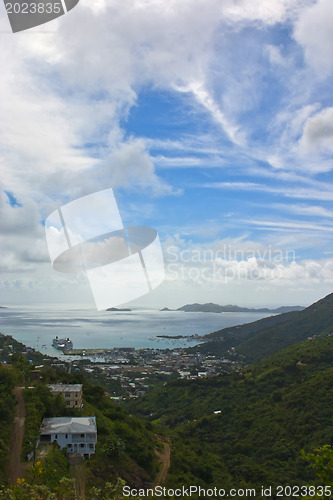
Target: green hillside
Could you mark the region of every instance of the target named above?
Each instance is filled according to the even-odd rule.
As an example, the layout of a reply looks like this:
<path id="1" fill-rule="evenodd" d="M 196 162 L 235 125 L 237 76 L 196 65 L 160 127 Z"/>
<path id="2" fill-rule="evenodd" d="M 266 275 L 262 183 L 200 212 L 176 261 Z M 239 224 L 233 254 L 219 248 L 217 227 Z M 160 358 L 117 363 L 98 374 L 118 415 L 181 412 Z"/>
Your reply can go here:
<path id="1" fill-rule="evenodd" d="M 167 426 L 173 437 L 174 446 L 169 477 L 169 484 L 179 483 L 208 485 L 245 484 L 249 486 L 287 484 L 302 484 L 313 481 L 314 477 L 301 456 L 301 449 L 310 450 L 324 444 L 333 444 L 333 411 L 331 403 L 333 395 L 333 336 L 306 341 L 290 347 L 242 371 L 201 380 L 176 381 L 147 395 L 143 400 L 135 402 L 130 409 L 136 414 L 157 420 Z M 200 456 L 205 457 L 205 472 L 198 466 L 198 452 Z M 196 455 L 196 460 L 188 459 Z"/>
<path id="2" fill-rule="evenodd" d="M 1 477 L 0 498 L 26 499 L 75 498 L 73 478 L 79 475 L 79 481 L 85 493 L 82 497 L 96 500 L 101 498 L 110 499 L 116 498 L 115 485 L 119 485 L 117 492 L 125 483 L 135 488 L 141 488 L 152 482 L 159 470 L 159 464 L 155 453 L 163 447 L 163 438 L 157 438 L 151 423 L 134 416 L 115 404 L 105 395 L 102 387 L 92 385 L 80 374 L 70 374 L 46 366 L 40 370 L 41 380 L 33 381 L 30 377 L 31 365 L 20 352 L 12 356 L 12 363 L 0 367 L 0 450 Z M 92 416 L 96 417 L 98 436 L 95 455 L 78 465 L 73 465 L 67 457 L 65 451 L 61 451 L 57 445 L 53 445 L 47 453 L 40 456 L 41 450 L 36 450 L 36 465 L 26 461 L 27 455 L 34 450 L 43 417 L 58 416 Z M 23 386 L 26 381 L 29 388 L 24 391 L 25 411 L 24 437 L 22 451 L 23 477 L 19 478 L 17 485 L 8 489 L 7 465 L 10 454 L 10 441 L 14 418 L 15 398 L 12 391 L 16 385 Z M 63 398 L 52 394 L 46 384 L 55 380 L 67 383 L 83 383 L 84 408 L 80 410 L 73 408 L 66 408 Z"/>
<path id="3" fill-rule="evenodd" d="M 257 361 L 289 346 L 305 340 L 309 337 L 317 336 L 321 337 L 333 332 L 333 293 L 301 311 L 296 311 L 273 316 L 251 323 L 239 326 L 223 329 L 206 336 L 205 343 L 200 346 L 193 348 L 202 352 L 217 353 L 227 355 L 228 351 L 231 347 L 235 347 L 236 352 L 244 356 L 247 363 Z"/>
<path id="4" fill-rule="evenodd" d="M 125 402 L 122 408 L 105 396 L 103 387 L 92 385 L 81 372 L 68 373 L 47 365 L 40 369 L 40 380 L 34 381 L 31 375 L 36 374 L 23 351 L 8 352 L 9 365 L 0 367 L 0 399 L 1 415 L 0 438 L 2 445 L 0 457 L 2 478 L 4 486 L 0 491 L 0 498 L 26 499 L 43 498 L 47 499 L 80 498 L 115 500 L 123 497 L 120 492 L 124 482 L 134 488 L 144 488 L 156 483 L 163 453 L 171 454 L 170 468 L 167 455 L 165 461 L 166 471 L 160 483 L 170 488 L 188 487 L 194 485 L 206 488 L 255 488 L 257 492 L 263 486 L 321 484 L 314 471 L 322 471 L 322 483 L 329 484 L 333 475 L 333 451 L 325 448 L 323 460 L 316 461 L 316 454 L 309 458 L 315 466 L 312 471 L 302 454 L 325 445 L 333 446 L 333 353 L 332 316 L 333 294 L 302 311 L 284 314 L 239 327 L 226 329 L 210 335 L 211 341 L 203 345 L 203 349 L 219 346 L 226 350 L 236 346 L 236 356 L 242 354 L 249 360 L 258 360 L 242 370 L 202 379 L 178 380 L 157 387 L 143 397 Z M 26 464 L 24 480 L 9 491 L 6 487 L 6 464 L 10 450 L 10 432 L 14 417 L 15 402 L 12 393 L 14 386 L 35 386 L 24 391 L 26 412 L 23 458 L 32 451 L 42 418 L 46 416 L 75 415 L 96 415 L 98 441 L 95 454 L 88 460 L 79 465 L 69 463 L 65 453 L 53 446 L 46 457 L 37 458 L 36 465 Z M 56 382 L 83 384 L 84 406 L 83 411 L 65 408 L 62 399 L 51 394 L 46 384 Z M 79 492 L 74 495 L 74 480 Z"/>
<path id="5" fill-rule="evenodd" d="M 7 469 L 12 423 L 14 418 L 15 398 L 12 392 L 18 380 L 18 375 L 15 370 L 12 370 L 11 367 L 4 366 L 0 366 L 0 481 L 3 483 L 7 478 Z"/>

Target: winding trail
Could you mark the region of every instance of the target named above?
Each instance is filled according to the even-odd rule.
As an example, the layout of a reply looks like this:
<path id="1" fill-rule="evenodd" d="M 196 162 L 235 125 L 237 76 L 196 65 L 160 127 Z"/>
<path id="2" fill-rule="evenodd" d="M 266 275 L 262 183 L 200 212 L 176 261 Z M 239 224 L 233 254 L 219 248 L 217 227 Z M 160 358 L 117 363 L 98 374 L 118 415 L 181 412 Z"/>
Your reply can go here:
<path id="1" fill-rule="evenodd" d="M 160 470 L 156 478 L 155 479 L 153 487 L 159 486 L 160 485 L 165 482 L 170 466 L 170 459 L 171 451 L 170 446 L 166 440 L 160 436 L 157 436 L 160 441 L 162 442 L 163 446 L 163 450 L 160 452 L 156 450 L 155 449 L 155 453 L 161 464 Z"/>
<path id="2" fill-rule="evenodd" d="M 24 475 L 24 467 L 21 463 L 21 452 L 24 434 L 25 411 L 25 407 L 23 391 L 24 389 L 21 387 L 16 387 L 13 391 L 18 403 L 15 408 L 15 415 L 10 446 L 10 458 L 8 468 L 8 478 L 10 483 L 16 483 L 18 478 L 22 478 Z"/>

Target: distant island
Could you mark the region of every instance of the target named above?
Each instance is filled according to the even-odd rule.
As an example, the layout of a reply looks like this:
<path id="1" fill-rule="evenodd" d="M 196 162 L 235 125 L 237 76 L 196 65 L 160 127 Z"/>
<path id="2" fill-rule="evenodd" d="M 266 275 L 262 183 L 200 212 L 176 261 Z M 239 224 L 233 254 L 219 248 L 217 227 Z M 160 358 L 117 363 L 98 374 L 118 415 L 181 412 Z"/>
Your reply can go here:
<path id="1" fill-rule="evenodd" d="M 282 306 L 278 308 L 274 309 L 264 308 L 258 308 L 260 309 L 242 307 L 235 305 L 226 305 L 224 306 L 212 303 L 199 304 L 198 302 L 193 304 L 187 304 L 179 308 L 175 309 L 170 309 L 166 307 L 160 310 L 163 311 L 173 311 L 196 312 L 211 312 L 215 313 L 232 312 L 245 312 L 249 313 L 252 312 L 256 313 L 260 312 L 265 313 L 280 314 L 293 311 L 300 311 L 305 308 L 301 306 Z"/>
<path id="2" fill-rule="evenodd" d="M 188 338 L 188 336 L 180 335 L 156 335 L 157 338 L 173 339 L 177 339 L 177 340 L 185 338 Z"/>
<path id="3" fill-rule="evenodd" d="M 129 312 L 132 310 L 128 308 L 120 308 L 110 307 L 112 308 L 109 308 L 105 311 L 119 312 Z"/>

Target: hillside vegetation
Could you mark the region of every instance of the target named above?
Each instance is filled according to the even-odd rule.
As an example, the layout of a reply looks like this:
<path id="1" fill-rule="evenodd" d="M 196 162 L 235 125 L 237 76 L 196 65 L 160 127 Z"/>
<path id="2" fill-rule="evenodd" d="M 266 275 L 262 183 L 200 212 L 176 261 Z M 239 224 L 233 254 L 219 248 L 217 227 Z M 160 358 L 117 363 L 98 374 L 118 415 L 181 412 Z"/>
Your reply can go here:
<path id="1" fill-rule="evenodd" d="M 321 337 L 333 332 L 333 294 L 331 294 L 301 311 L 295 311 L 273 316 L 251 323 L 239 326 L 226 328 L 205 336 L 205 343 L 192 349 L 202 352 L 208 352 L 214 354 L 227 355 L 229 350 L 235 346 L 235 352 L 244 356 L 247 363 L 255 362 L 291 345 L 305 340 L 309 337 L 317 336 Z"/>
<path id="2" fill-rule="evenodd" d="M 0 491 L 0 498 L 25 499 L 36 498 L 51 499 L 76 498 L 73 478 L 80 483 L 80 496 L 83 491 L 89 500 L 122 498 L 121 489 L 125 483 L 135 488 L 144 488 L 155 483 L 159 467 L 157 455 L 161 456 L 163 450 L 171 448 L 171 459 L 165 486 L 172 488 L 194 485 L 206 488 L 255 488 L 257 492 L 262 486 L 322 484 L 333 485 L 333 406 L 333 294 L 302 311 L 284 314 L 239 327 L 226 329 L 208 336 L 211 340 L 199 349 L 232 349 L 228 355 L 245 356 L 247 361 L 255 359 L 255 363 L 249 364 L 242 370 L 202 379 L 174 381 L 157 387 L 142 398 L 125 402 L 123 407 L 114 403 L 105 395 L 102 387 L 90 384 L 81 372 L 67 373 L 46 365 L 40 371 L 41 380 L 34 382 L 29 379 L 32 365 L 20 351 L 11 355 L 11 366 L 0 367 L 0 407 L 1 411 L 0 442 L 1 446 L 0 461 L 4 489 Z M 42 418 L 48 416 L 73 415 L 96 416 L 98 439 L 95 455 L 78 466 L 69 463 L 65 453 L 55 446 L 33 466 L 28 463 L 25 477 L 14 487 L 6 488 L 6 462 L 8 458 L 15 403 L 11 390 L 17 385 L 31 386 L 35 387 L 25 391 L 26 411 L 23 458 L 32 451 Z M 56 382 L 83 384 L 84 410 L 66 409 L 62 399 L 51 394 L 46 384 Z M 325 498 L 319 494 L 310 498 Z"/>
<path id="3" fill-rule="evenodd" d="M 201 380 L 176 381 L 148 394 L 145 398 L 132 404 L 130 409 L 138 415 L 154 420 L 168 427 L 174 443 L 169 478 L 169 484 L 195 484 L 208 485 L 244 484 L 249 486 L 287 484 L 303 484 L 316 479 L 301 456 L 301 449 L 310 450 L 324 444 L 333 444 L 333 412 L 331 403 L 333 395 L 333 336 L 303 342 L 283 350 L 266 359 L 248 367 L 242 371 Z"/>
<path id="4" fill-rule="evenodd" d="M 115 498 L 113 491 L 116 485 L 126 484 L 140 489 L 153 481 L 159 469 L 155 451 L 161 448 L 151 423 L 129 414 L 123 409 L 115 404 L 105 395 L 102 387 L 92 385 L 80 374 L 71 375 L 46 366 L 40 372 L 42 380 L 35 381 L 29 380 L 31 365 L 20 352 L 12 357 L 12 364 L 0 367 L 0 410 L 1 414 L 0 437 L 1 448 L 0 453 L 2 489 L 0 493 L 0 497 L 17 499 L 30 498 L 74 498 L 74 485 L 70 472 L 71 468 L 64 451 L 60 451 L 57 445 L 53 445 L 46 455 L 39 458 L 39 449 L 36 450 L 36 465 L 26 462 L 27 454 L 34 450 L 42 418 L 54 416 L 95 416 L 98 430 L 98 438 L 95 455 L 80 465 L 80 474 L 87 498 Z M 25 390 L 25 406 L 26 410 L 24 440 L 22 450 L 22 459 L 26 471 L 23 477 L 18 479 L 18 484 L 8 489 L 6 465 L 10 455 L 10 439 L 14 417 L 15 400 L 12 391 L 17 384 L 21 385 L 25 382 L 30 388 Z M 46 384 L 55 380 L 68 383 L 83 383 L 84 405 L 83 410 L 65 407 L 64 400 L 60 397 L 52 394 Z"/>
<path id="5" fill-rule="evenodd" d="M 18 373 L 10 367 L 0 366 L 0 481 L 3 483 L 7 478 L 8 457 L 10 449 L 10 441 L 16 401 L 12 392 L 19 378 Z"/>

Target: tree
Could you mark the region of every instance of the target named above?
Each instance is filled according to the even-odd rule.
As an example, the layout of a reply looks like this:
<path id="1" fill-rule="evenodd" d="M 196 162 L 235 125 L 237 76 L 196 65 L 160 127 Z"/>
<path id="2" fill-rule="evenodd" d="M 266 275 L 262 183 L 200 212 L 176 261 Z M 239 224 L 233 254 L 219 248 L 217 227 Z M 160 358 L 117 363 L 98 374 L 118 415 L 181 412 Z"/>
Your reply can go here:
<path id="1" fill-rule="evenodd" d="M 302 498 L 307 499 L 314 498 L 323 499 L 332 498 L 331 493 L 333 485 L 333 451 L 329 445 L 325 445 L 320 447 L 313 450 L 313 453 L 307 453 L 303 450 L 301 450 L 302 457 L 309 462 L 309 466 L 313 469 L 317 476 L 320 480 L 319 485 L 314 491 L 314 495 L 310 493 L 310 495 Z M 324 487 L 324 492 L 321 491 L 320 487 Z"/>
<path id="2" fill-rule="evenodd" d="M 118 456 L 121 452 L 125 451 L 125 443 L 122 439 L 118 438 L 109 438 L 102 447 L 102 451 L 107 455 L 111 457 L 113 457 Z"/>

